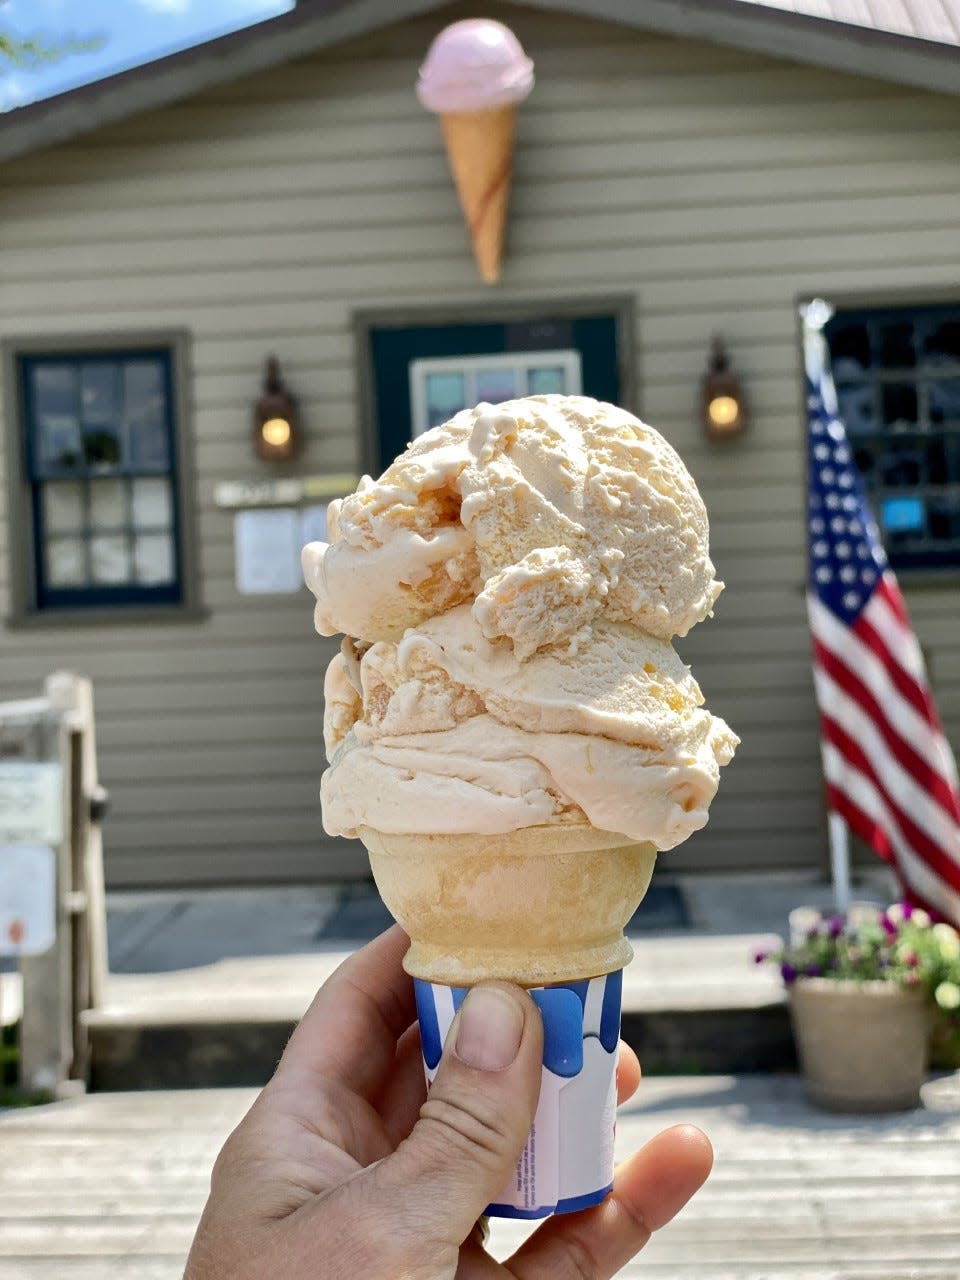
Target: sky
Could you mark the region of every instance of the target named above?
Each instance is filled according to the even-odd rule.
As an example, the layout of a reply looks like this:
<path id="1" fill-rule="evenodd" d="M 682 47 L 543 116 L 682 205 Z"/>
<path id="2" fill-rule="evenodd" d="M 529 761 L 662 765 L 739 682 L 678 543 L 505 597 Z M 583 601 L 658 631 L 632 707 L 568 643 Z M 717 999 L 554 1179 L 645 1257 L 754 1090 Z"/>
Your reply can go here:
<path id="1" fill-rule="evenodd" d="M 6 111 L 98 79 L 291 9 L 295 0 L 0 0 L 0 33 L 21 39 L 39 38 L 48 46 L 62 45 L 65 40 L 97 41 L 95 48 L 66 54 L 54 62 L 37 67 L 14 66 L 0 59 L 0 111 Z"/>

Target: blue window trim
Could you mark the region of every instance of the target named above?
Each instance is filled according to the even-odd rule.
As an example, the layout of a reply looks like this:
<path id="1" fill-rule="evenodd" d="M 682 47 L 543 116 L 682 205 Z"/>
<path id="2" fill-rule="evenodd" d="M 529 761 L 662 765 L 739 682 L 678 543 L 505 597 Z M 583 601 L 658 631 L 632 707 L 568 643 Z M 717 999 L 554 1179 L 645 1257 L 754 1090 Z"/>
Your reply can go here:
<path id="1" fill-rule="evenodd" d="M 54 610 L 82 611 L 109 608 L 122 609 L 177 606 L 185 603 L 180 491 L 181 478 L 178 473 L 176 439 L 176 405 L 173 372 L 173 350 L 169 347 L 104 347 L 94 349 L 60 349 L 46 353 L 22 354 L 18 357 L 23 414 L 22 428 L 24 444 L 25 469 L 30 495 L 36 611 L 41 613 Z M 166 406 L 165 423 L 169 464 L 167 469 L 121 468 L 113 474 L 124 476 L 165 476 L 171 483 L 172 533 L 174 548 L 174 582 L 154 586 L 131 584 L 112 586 L 101 585 L 79 588 L 50 588 L 44 581 L 44 553 L 40 493 L 43 483 L 56 478 L 86 480 L 94 475 L 89 467 L 72 468 L 61 473 L 46 471 L 42 476 L 36 459 L 37 433 L 34 412 L 31 371 L 38 366 L 72 364 L 76 366 L 93 361 L 106 360 L 118 362 L 154 359 L 162 365 Z"/>
<path id="2" fill-rule="evenodd" d="M 565 313 L 561 302 L 554 313 L 546 303 L 541 318 L 523 320 L 490 318 L 402 324 L 374 323 L 369 330 L 374 438 L 374 456 L 369 464 L 382 472 L 413 437 L 408 369 L 414 360 L 508 354 L 513 351 L 572 349 L 581 354 L 582 394 L 618 404 L 622 399 L 619 317 L 613 305 L 609 312 Z"/>

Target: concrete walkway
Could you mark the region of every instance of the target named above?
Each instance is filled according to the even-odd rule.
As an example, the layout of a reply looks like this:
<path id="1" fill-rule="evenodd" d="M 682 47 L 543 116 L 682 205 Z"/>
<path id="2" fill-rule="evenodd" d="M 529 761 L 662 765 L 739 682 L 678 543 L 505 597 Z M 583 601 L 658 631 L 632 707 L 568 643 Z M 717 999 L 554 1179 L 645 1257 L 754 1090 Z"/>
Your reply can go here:
<path id="1" fill-rule="evenodd" d="M 707 1130 L 718 1159 L 711 1180 L 679 1220 L 656 1237 L 644 1255 L 620 1274 L 630 1280 L 953 1280 L 960 1274 L 960 1078 L 943 1076 L 926 1085 L 923 1109 L 903 1115 L 867 1118 L 833 1116 L 810 1109 L 795 1077 L 649 1078 L 621 1114 L 617 1143 L 621 1158 L 661 1128 L 689 1119 Z M 248 1089 L 93 1095 L 32 1110 L 0 1113 L 0 1280 L 179 1280 L 216 1152 L 255 1094 Z M 495 1223 L 492 1244 L 497 1257 L 508 1254 L 529 1230 L 523 1224 Z"/>

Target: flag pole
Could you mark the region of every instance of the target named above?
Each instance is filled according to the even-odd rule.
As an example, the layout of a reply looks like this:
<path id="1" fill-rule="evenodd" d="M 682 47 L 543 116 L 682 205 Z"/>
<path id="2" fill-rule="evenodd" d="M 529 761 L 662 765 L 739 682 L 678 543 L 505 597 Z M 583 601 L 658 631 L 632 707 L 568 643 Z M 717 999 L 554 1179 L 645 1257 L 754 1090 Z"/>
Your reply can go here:
<path id="1" fill-rule="evenodd" d="M 851 884 L 849 833 L 844 819 L 836 812 L 828 812 L 828 834 L 832 885 L 835 911 L 839 914 L 846 914 L 850 906 Z M 824 370 L 827 362 L 825 337 L 822 329 L 833 313 L 833 309 L 821 299 L 816 299 L 800 308 L 804 332 L 804 362 L 807 376 L 814 385 L 822 385 Z M 837 407 L 834 402 L 827 407 L 836 414 Z M 832 393 L 832 382 L 828 389 Z"/>
<path id="2" fill-rule="evenodd" d="M 839 914 L 846 914 L 850 905 L 850 865 L 848 829 L 843 819 L 839 814 L 832 812 L 828 814 L 828 824 L 831 866 L 835 911 Z"/>

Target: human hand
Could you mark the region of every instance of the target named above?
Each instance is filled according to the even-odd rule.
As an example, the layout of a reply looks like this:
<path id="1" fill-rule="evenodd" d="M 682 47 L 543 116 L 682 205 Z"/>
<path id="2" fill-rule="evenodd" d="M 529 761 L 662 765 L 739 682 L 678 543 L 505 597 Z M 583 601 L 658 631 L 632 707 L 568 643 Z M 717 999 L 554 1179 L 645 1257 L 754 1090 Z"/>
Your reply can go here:
<path id="1" fill-rule="evenodd" d="M 641 1249 L 654 1231 L 668 1223 L 707 1178 L 713 1159 L 709 1141 L 691 1125 L 663 1131 L 618 1169 L 612 1193 L 598 1207 L 549 1219 L 502 1265 L 485 1253 L 478 1218 L 512 1173 L 533 1122 L 541 1079 L 542 1027 L 539 1011 L 527 993 L 506 983 L 485 984 L 469 994 L 451 1028 L 441 1064 L 427 1096 L 411 982 L 400 966 L 409 939 L 395 926 L 346 961 L 323 987 L 293 1035 L 274 1076 L 225 1145 L 214 1166 L 210 1193 L 188 1260 L 184 1280 L 519 1280 L 607 1280 Z M 622 1044 L 617 1078 L 620 1102 L 635 1092 L 641 1073 L 634 1053 Z"/>

